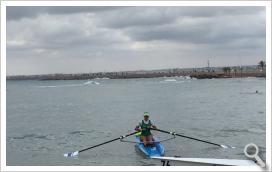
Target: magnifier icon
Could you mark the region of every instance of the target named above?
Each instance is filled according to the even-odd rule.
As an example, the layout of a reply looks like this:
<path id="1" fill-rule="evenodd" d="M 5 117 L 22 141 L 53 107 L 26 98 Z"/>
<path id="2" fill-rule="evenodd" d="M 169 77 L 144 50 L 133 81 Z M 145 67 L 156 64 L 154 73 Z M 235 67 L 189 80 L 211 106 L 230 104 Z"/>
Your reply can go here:
<path id="1" fill-rule="evenodd" d="M 259 165 L 263 168 L 265 167 L 265 163 L 263 161 L 259 156 L 258 153 L 259 155 L 259 149 L 257 145 L 253 143 L 249 143 L 251 144 L 246 145 L 244 149 L 244 151 L 245 155 L 249 158 L 255 158 L 255 159 Z"/>

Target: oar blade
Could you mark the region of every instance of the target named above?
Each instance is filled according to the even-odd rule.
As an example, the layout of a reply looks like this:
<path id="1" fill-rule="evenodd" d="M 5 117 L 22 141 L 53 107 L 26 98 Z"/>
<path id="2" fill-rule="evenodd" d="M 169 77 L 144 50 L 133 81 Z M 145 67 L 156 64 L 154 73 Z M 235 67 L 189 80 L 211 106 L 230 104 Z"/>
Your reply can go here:
<path id="1" fill-rule="evenodd" d="M 65 152 L 64 157 L 77 157 L 79 153 L 79 151 L 75 151 L 77 152 L 66 153 Z"/>
<path id="2" fill-rule="evenodd" d="M 221 147 L 225 149 L 228 148 L 235 149 L 237 147 L 225 145 L 220 145 Z"/>
<path id="3" fill-rule="evenodd" d="M 221 147 L 227 149 L 225 148 L 230 148 L 228 146 L 224 145 L 220 145 Z"/>

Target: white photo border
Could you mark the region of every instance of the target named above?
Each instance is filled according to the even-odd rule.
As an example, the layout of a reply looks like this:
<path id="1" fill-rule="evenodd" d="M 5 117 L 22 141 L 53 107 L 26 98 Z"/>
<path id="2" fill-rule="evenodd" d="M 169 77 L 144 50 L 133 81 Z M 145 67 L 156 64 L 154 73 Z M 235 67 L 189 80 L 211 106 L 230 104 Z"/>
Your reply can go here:
<path id="1" fill-rule="evenodd" d="M 262 171 L 261 167 L 243 166 L 230 166 L 232 167 L 224 166 L 220 167 L 216 166 L 209 166 L 204 168 L 200 166 L 148 166 L 150 167 L 142 166 L 126 166 L 126 169 L 122 166 L 7 166 L 6 163 L 6 7 L 9 6 L 262 6 L 266 7 L 266 84 L 266 163 L 268 167 L 266 170 L 271 171 L 271 2 L 269 1 L 2 1 L 1 4 L 1 170 L 6 171 L 185 171 L 183 170 L 190 171 Z"/>

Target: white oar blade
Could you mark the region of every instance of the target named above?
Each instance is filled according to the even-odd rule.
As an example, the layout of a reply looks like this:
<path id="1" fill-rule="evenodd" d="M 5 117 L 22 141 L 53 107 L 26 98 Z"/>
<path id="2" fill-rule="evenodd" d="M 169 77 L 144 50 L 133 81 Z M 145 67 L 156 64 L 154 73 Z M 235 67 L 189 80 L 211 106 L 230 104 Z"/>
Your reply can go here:
<path id="1" fill-rule="evenodd" d="M 223 145 L 219 145 L 223 148 L 230 148 L 235 149 L 237 147 L 231 146 Z"/>
<path id="2" fill-rule="evenodd" d="M 64 157 L 74 157 L 78 156 L 79 152 L 77 151 L 75 152 L 73 152 L 64 154 Z"/>
<path id="3" fill-rule="evenodd" d="M 228 146 L 224 145 L 219 145 L 223 148 L 228 148 Z"/>

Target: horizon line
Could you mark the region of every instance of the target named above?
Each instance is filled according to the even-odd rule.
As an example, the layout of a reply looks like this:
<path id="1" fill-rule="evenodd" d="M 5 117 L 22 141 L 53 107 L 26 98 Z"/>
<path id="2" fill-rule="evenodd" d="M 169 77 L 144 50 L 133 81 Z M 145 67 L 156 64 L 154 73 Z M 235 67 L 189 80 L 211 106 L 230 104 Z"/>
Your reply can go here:
<path id="1" fill-rule="evenodd" d="M 50 75 L 61 74 L 65 75 L 74 74 L 88 74 L 103 73 L 107 73 L 130 72 L 147 71 L 154 71 L 163 70 L 180 69 L 196 69 L 211 68 L 215 68 L 232 67 L 237 67 L 254 66 L 258 66 L 258 64 L 253 64 L 249 65 L 236 65 L 220 66 L 216 66 L 210 67 L 207 66 L 203 67 L 184 67 L 186 68 L 179 67 L 167 68 L 149 69 L 130 70 L 110 71 L 105 71 L 91 72 L 87 72 L 69 73 L 64 73 L 66 72 L 61 73 L 57 72 L 58 73 L 50 73 L 44 74 L 46 73 L 40 74 L 12 74 L 10 75 L 6 74 L 6 77 L 15 76 L 28 76 L 45 75 Z"/>

